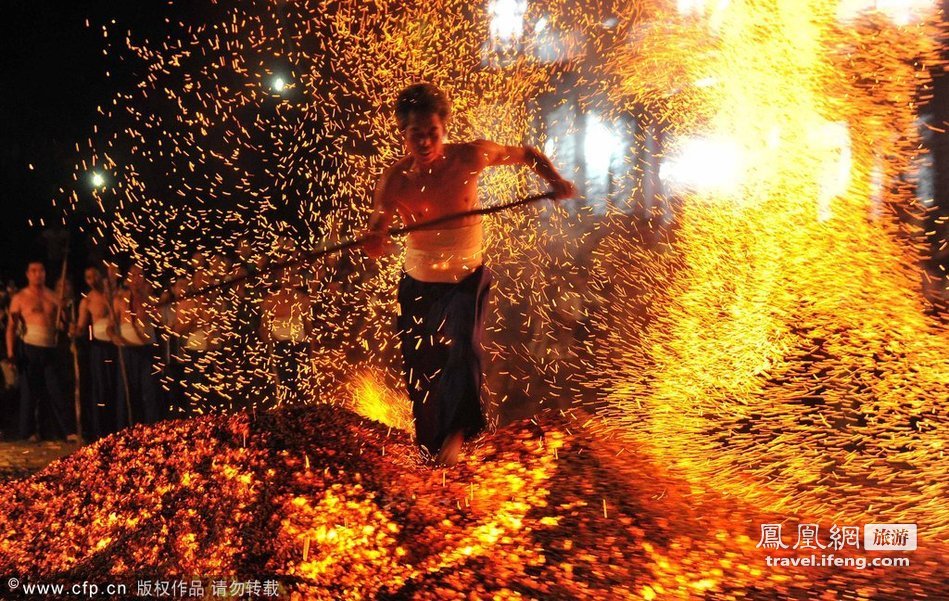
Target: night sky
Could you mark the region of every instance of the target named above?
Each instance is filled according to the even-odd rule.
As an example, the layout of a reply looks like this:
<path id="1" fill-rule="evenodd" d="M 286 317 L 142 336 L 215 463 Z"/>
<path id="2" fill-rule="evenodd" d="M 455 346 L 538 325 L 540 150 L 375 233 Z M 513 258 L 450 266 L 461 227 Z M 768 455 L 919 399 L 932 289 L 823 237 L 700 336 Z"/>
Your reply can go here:
<path id="1" fill-rule="evenodd" d="M 159 33 L 169 10 L 167 3 L 153 0 L 86 0 L 79 2 L 56 0 L 5 0 L 3 18 L 0 22 L 5 51 L 0 56 L 4 85 L 0 100 L 0 200 L 4 214 L 0 222 L 0 277 L 22 279 L 25 260 L 34 257 L 45 258 L 39 227 L 28 227 L 28 220 L 59 218 L 51 203 L 59 187 L 68 187 L 71 182 L 72 166 L 76 160 L 75 142 L 89 137 L 96 119 L 96 106 L 109 102 L 118 80 L 130 74 L 114 57 L 103 55 L 102 25 L 112 20 L 141 36 Z M 106 70 L 112 70 L 112 78 L 105 77 Z"/>

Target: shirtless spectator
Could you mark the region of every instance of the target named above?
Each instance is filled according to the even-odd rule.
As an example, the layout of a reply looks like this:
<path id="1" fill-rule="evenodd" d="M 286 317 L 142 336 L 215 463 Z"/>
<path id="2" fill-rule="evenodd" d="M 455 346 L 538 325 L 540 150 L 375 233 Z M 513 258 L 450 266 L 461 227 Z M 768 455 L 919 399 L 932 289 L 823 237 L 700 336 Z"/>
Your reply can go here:
<path id="1" fill-rule="evenodd" d="M 261 318 L 260 337 L 270 350 L 272 369 L 274 374 L 277 403 L 283 404 L 289 401 L 300 401 L 305 400 L 301 392 L 301 383 L 307 380 L 305 375 L 309 357 L 309 349 L 312 330 L 312 319 L 311 298 L 304 288 L 304 280 L 297 269 L 288 269 L 284 271 L 277 289 L 266 296 L 261 303 Z"/>
<path id="2" fill-rule="evenodd" d="M 222 341 L 222 327 L 220 321 L 220 310 L 221 300 L 216 290 L 210 293 L 183 299 L 175 303 L 172 330 L 179 338 L 177 359 L 181 362 L 188 406 L 187 413 L 192 413 L 198 404 L 213 407 L 219 405 L 219 399 L 214 390 L 216 363 L 215 351 L 220 348 Z M 212 273 L 213 265 L 202 257 L 200 261 L 193 259 L 192 263 L 194 270 L 190 280 L 190 292 L 202 289 L 215 282 Z M 204 402 L 196 403 L 200 399 Z"/>
<path id="3" fill-rule="evenodd" d="M 151 287 L 145 279 L 140 265 L 133 265 L 129 270 L 123 287 L 118 290 L 113 301 L 114 314 L 118 325 L 116 341 L 123 349 L 129 399 L 126 402 L 126 387 L 124 382 L 118 388 L 117 423 L 120 428 L 137 422 L 154 423 L 161 418 L 159 386 L 153 367 L 157 348 L 154 326 L 158 315 L 149 312 L 148 307 L 155 307 Z M 133 414 L 127 415 L 130 406 Z"/>
<path id="4" fill-rule="evenodd" d="M 80 302 L 78 320 L 71 334 L 89 340 L 89 401 L 83 408 L 85 413 L 89 416 L 90 438 L 94 440 L 116 431 L 115 424 L 117 389 L 119 383 L 117 350 L 110 337 L 112 325 L 108 296 L 103 275 L 98 267 L 88 267 L 84 273 L 84 279 L 89 291 Z"/>
<path id="5" fill-rule="evenodd" d="M 26 274 L 29 285 L 12 298 L 6 333 L 6 347 L 8 360 L 17 365 L 22 375 L 19 379 L 20 389 L 20 403 L 18 421 L 18 434 L 21 439 L 56 438 L 72 440 L 74 436 L 70 421 L 62 386 L 63 378 L 59 354 L 57 350 L 56 321 L 59 311 L 60 301 L 46 285 L 46 269 L 41 261 L 33 261 L 28 264 Z M 18 327 L 22 327 L 20 354 L 16 352 Z"/>

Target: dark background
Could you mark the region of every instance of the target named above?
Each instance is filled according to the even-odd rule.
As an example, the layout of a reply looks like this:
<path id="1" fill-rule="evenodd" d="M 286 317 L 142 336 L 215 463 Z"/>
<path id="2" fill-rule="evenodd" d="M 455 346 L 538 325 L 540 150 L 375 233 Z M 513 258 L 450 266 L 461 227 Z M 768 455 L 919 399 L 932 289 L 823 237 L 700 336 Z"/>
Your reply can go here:
<path id="1" fill-rule="evenodd" d="M 87 0 L 79 2 L 60 0 L 4 0 L 3 17 L 0 21 L 4 51 L 0 55 L 0 74 L 3 82 L 0 103 L 0 280 L 14 278 L 22 284 L 25 261 L 32 258 L 58 260 L 48 252 L 40 223 L 56 223 L 63 213 L 52 206 L 52 198 L 65 198 L 57 189 L 71 187 L 76 144 L 89 138 L 97 118 L 96 107 L 111 102 L 113 91 L 125 89 L 136 81 L 135 65 L 119 60 L 128 57 L 118 33 L 131 30 L 134 39 L 160 39 L 183 18 L 199 22 L 203 9 L 169 7 L 170 0 Z M 949 134 L 935 134 L 931 143 L 936 166 L 935 180 L 936 214 L 949 215 Z M 936 79 L 936 99 L 926 110 L 933 114 L 935 124 L 949 122 L 949 78 L 942 76 Z M 107 23 L 118 51 L 105 55 L 102 25 Z M 929 263 L 934 273 L 947 263 L 947 249 Z M 947 227 L 931 219 L 926 229 L 939 231 L 935 239 L 944 237 Z M 940 0 L 944 11 L 949 8 L 949 0 Z M 170 24 L 164 19 L 174 16 Z"/>
<path id="2" fill-rule="evenodd" d="M 48 223 L 61 221 L 61 214 L 51 203 L 59 188 L 70 189 L 76 157 L 75 143 L 90 138 L 97 115 L 96 107 L 111 102 L 113 92 L 131 75 L 114 57 L 104 55 L 103 24 L 110 23 L 110 35 L 116 28 L 131 29 L 139 37 L 157 37 L 165 29 L 164 17 L 170 13 L 166 1 L 148 0 L 4 0 L 0 34 L 4 50 L 0 55 L 0 74 L 3 82 L 0 103 L 0 274 L 4 281 L 12 277 L 22 284 L 25 261 L 31 258 L 48 259 L 39 219 Z"/>

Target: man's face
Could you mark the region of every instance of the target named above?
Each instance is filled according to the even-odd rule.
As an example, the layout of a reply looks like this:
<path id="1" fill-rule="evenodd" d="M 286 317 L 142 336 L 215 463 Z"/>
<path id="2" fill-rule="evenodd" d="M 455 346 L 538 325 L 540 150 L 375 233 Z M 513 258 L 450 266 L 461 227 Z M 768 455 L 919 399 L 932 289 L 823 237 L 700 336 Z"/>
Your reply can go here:
<path id="1" fill-rule="evenodd" d="M 178 297 L 186 293 L 190 284 L 188 278 L 180 278 L 175 281 L 172 287 L 172 291 L 175 296 Z"/>
<path id="2" fill-rule="evenodd" d="M 252 254 L 253 249 L 249 243 L 245 240 L 241 240 L 238 245 L 237 250 L 237 254 L 240 258 L 245 260 L 249 259 Z"/>
<path id="3" fill-rule="evenodd" d="M 439 115 L 433 113 L 429 114 L 410 112 L 408 122 L 404 134 L 405 143 L 407 151 L 414 159 L 417 164 L 423 165 L 428 164 L 441 157 L 443 150 L 443 140 L 445 133 L 444 125 Z"/>
<path id="4" fill-rule="evenodd" d="M 84 276 L 84 280 L 87 286 L 91 289 L 97 289 L 101 281 L 101 275 L 98 270 L 93 268 L 85 269 Z"/>
<path id="5" fill-rule="evenodd" d="M 106 276 L 108 280 L 110 288 L 114 289 L 119 276 L 119 270 L 117 264 L 107 264 Z"/>
<path id="6" fill-rule="evenodd" d="M 132 265 L 129 269 L 127 276 L 127 279 L 130 286 L 139 286 L 144 282 L 144 278 L 143 273 L 141 267 L 137 265 Z"/>
<path id="7" fill-rule="evenodd" d="M 44 286 L 46 281 L 46 276 L 45 267 L 40 263 L 29 263 L 26 274 L 29 285 L 34 286 Z"/>

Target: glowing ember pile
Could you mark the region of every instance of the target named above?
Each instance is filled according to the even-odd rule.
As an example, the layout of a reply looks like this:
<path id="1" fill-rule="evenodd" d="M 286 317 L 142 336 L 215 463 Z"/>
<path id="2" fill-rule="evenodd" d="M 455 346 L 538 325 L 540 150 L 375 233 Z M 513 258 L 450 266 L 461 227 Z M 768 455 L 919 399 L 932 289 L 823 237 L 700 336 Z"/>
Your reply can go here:
<path id="1" fill-rule="evenodd" d="M 921 542 L 910 570 L 812 570 L 792 576 L 785 570 L 763 567 L 757 526 L 774 518 L 740 506 L 737 500 L 681 483 L 661 468 L 644 462 L 596 432 L 598 422 L 579 416 L 546 416 L 535 422 L 522 422 L 483 439 L 455 470 L 435 470 L 419 464 L 406 435 L 328 405 L 259 415 L 215 416 L 136 427 L 85 448 L 31 478 L 11 485 L 0 498 L 0 571 L 31 581 L 132 582 L 137 578 L 274 579 L 280 582 L 282 598 L 463 598 L 471 592 L 478 596 L 569 598 L 704 593 L 710 598 L 812 598 L 806 591 L 860 590 L 873 599 L 904 598 L 939 586 L 939 550 L 930 539 Z M 750 521 L 735 523 L 736 510 Z"/>

